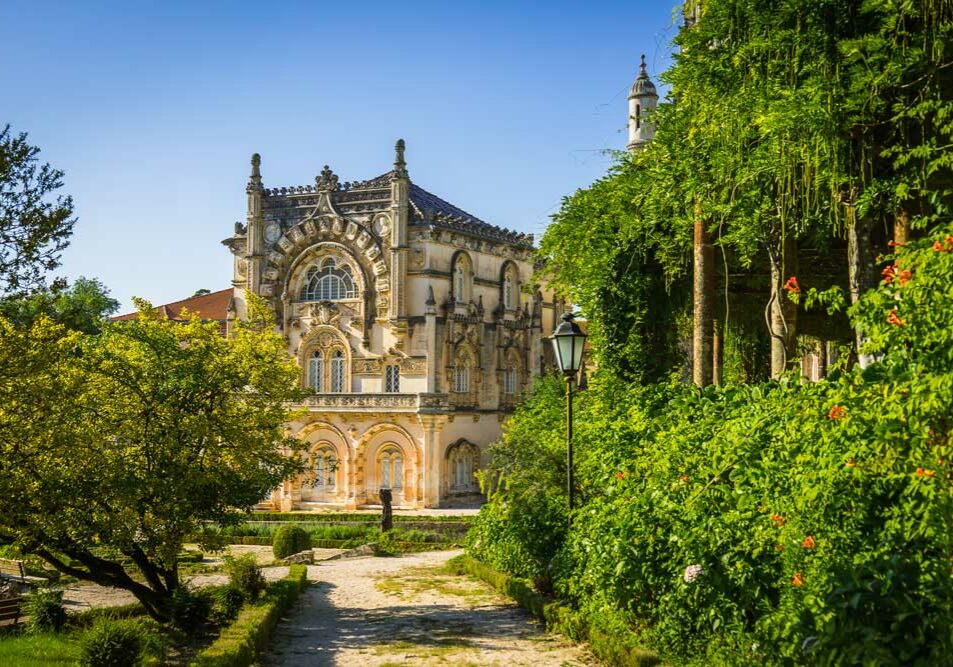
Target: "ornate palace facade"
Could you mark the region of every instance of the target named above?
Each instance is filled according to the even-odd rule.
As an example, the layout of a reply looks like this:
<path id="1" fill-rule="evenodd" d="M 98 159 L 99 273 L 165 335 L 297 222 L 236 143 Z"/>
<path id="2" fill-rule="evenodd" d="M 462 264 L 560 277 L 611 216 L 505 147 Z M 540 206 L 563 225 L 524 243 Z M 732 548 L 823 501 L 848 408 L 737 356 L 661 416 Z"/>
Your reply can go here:
<path id="1" fill-rule="evenodd" d="M 378 503 L 378 490 L 390 487 L 397 507 L 437 507 L 477 501 L 480 493 L 474 474 L 484 463 L 487 446 L 500 436 L 501 423 L 550 356 L 542 338 L 553 330 L 556 303 L 532 285 L 533 259 L 532 237 L 492 226 L 415 185 L 408 176 L 403 141 L 397 142 L 394 169 L 368 181 L 344 184 L 327 166 L 309 186 L 264 188 L 258 154 L 254 155 L 247 189 L 247 218 L 224 243 L 234 254 L 233 298 L 226 317 L 243 318 L 247 292 L 258 294 L 273 304 L 290 353 L 300 364 L 302 385 L 311 390 L 302 415 L 288 426 L 307 445 L 308 473 L 277 488 L 269 502 L 278 510 L 336 507 L 352 508 Z"/>

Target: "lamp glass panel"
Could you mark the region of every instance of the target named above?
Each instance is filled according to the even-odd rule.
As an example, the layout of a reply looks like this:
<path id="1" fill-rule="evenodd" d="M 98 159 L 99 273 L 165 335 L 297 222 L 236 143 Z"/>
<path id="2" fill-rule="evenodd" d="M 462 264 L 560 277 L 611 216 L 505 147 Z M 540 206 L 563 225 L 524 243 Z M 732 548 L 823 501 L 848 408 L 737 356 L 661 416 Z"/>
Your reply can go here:
<path id="1" fill-rule="evenodd" d="M 556 339 L 558 349 L 560 370 L 565 373 L 574 371 L 576 367 L 572 365 L 575 361 L 575 337 L 571 335 L 567 336 L 561 336 Z"/>
<path id="2" fill-rule="evenodd" d="M 585 338 L 582 336 L 574 336 L 573 339 L 574 344 L 573 351 L 572 371 L 574 372 L 580 370 L 582 363 L 582 359 L 584 348 L 584 344 Z"/>

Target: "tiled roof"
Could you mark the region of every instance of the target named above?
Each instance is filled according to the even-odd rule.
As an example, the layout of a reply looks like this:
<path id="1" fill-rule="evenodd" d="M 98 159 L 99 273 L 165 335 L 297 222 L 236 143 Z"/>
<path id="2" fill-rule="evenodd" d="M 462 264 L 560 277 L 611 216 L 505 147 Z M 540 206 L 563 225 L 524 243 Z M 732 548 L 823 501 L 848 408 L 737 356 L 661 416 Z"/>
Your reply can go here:
<path id="1" fill-rule="evenodd" d="M 202 320 L 226 322 L 228 307 L 233 295 L 233 290 L 229 288 L 223 290 L 170 303 L 157 306 L 153 308 L 168 319 L 183 321 L 182 311 L 186 310 L 190 313 L 196 313 Z M 111 318 L 112 321 L 132 320 L 138 318 L 138 312 L 133 312 Z"/>
<path id="2" fill-rule="evenodd" d="M 490 224 L 465 211 L 411 182 L 409 196 L 411 207 L 411 223 L 431 224 L 474 234 L 517 245 L 531 246 L 533 241 L 532 236 L 513 231 Z M 392 170 L 376 177 L 364 181 L 343 183 L 337 192 L 343 198 L 345 192 L 349 198 L 362 191 L 389 190 L 391 181 L 396 173 Z M 269 198 L 317 192 L 315 185 L 266 189 L 262 192 Z"/>

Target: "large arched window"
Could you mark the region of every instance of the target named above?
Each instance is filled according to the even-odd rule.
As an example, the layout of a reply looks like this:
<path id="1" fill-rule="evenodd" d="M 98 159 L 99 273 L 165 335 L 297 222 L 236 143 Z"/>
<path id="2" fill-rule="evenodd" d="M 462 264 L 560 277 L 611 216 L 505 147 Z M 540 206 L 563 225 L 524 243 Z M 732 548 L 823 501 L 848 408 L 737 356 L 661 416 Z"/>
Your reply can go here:
<path id="1" fill-rule="evenodd" d="M 309 359 L 308 366 L 308 385 L 315 393 L 319 393 L 323 390 L 324 366 L 324 360 L 321 351 L 314 351 Z"/>
<path id="2" fill-rule="evenodd" d="M 385 489 L 401 490 L 403 487 L 403 459 L 401 451 L 397 448 L 392 446 L 388 446 L 383 448 L 378 456 L 378 477 L 380 484 L 380 488 Z"/>
<path id="3" fill-rule="evenodd" d="M 333 490 L 336 486 L 336 474 L 338 465 L 336 457 L 333 450 L 329 447 L 323 447 L 314 454 L 312 458 L 314 481 L 314 487 L 318 489 L 329 490 Z"/>
<path id="4" fill-rule="evenodd" d="M 447 472 L 450 491 L 471 493 L 480 491 L 474 474 L 479 466 L 479 450 L 472 444 L 465 441 L 460 441 L 449 449 L 447 453 Z"/>
<path id="5" fill-rule="evenodd" d="M 332 354 L 330 363 L 331 365 L 331 393 L 339 393 L 344 391 L 345 379 L 346 375 L 345 368 L 346 360 L 342 351 L 338 350 Z"/>
<path id="6" fill-rule="evenodd" d="M 459 304 L 466 303 L 471 299 L 470 292 L 470 285 L 472 274 L 472 268 L 469 257 L 464 252 L 460 252 L 453 258 L 453 279 L 452 290 L 454 301 Z"/>
<path id="7" fill-rule="evenodd" d="M 513 262 L 507 262 L 504 266 L 502 278 L 502 296 L 503 308 L 506 310 L 515 310 L 519 308 L 519 284 L 518 272 Z"/>
<path id="8" fill-rule="evenodd" d="M 321 262 L 320 267 L 316 266 L 309 268 L 300 295 L 300 301 L 331 301 L 354 298 L 358 296 L 357 289 L 352 270 L 347 264 L 339 263 L 333 258 L 326 258 Z"/>

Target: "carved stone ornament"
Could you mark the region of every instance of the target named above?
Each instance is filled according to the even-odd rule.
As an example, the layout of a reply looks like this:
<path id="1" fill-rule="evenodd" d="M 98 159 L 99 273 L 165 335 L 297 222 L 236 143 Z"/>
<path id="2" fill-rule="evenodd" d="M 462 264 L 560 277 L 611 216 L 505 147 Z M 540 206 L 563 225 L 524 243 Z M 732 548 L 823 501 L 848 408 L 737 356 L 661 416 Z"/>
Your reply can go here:
<path id="1" fill-rule="evenodd" d="M 339 181 L 339 177 L 330 169 L 328 165 L 325 165 L 323 170 L 315 179 L 317 189 L 325 191 L 336 191 L 340 188 Z"/>
<path id="2" fill-rule="evenodd" d="M 400 365 L 402 374 L 408 376 L 422 375 L 426 374 L 427 363 L 426 358 L 415 357 L 411 357 L 403 360 Z"/>
<path id="3" fill-rule="evenodd" d="M 379 375 L 382 371 L 382 362 L 378 359 L 355 359 L 352 366 L 352 371 L 354 375 Z"/>
<path id="4" fill-rule="evenodd" d="M 308 309 L 308 315 L 312 320 L 312 326 L 323 325 L 334 325 L 339 321 L 341 314 L 338 306 L 329 301 L 320 302 L 309 304 Z"/>

